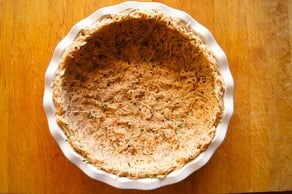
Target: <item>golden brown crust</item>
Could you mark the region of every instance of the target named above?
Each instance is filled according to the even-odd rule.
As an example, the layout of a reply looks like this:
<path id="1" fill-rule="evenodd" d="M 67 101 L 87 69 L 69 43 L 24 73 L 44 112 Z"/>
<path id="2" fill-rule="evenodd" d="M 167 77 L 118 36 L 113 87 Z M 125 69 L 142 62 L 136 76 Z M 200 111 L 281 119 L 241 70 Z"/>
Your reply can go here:
<path id="1" fill-rule="evenodd" d="M 90 163 L 101 169 L 119 176 L 125 176 L 130 178 L 163 177 L 172 171 L 182 166 L 205 150 L 212 140 L 215 134 L 215 128 L 221 120 L 223 109 L 222 97 L 224 92 L 224 85 L 215 58 L 200 38 L 182 21 L 168 17 L 157 11 L 147 13 L 137 10 L 128 11 L 117 15 L 112 15 L 102 19 L 89 28 L 82 31 L 71 46 L 67 49 L 62 58 L 53 86 L 53 97 L 56 109 L 57 122 L 67 136 L 69 144 Z"/>

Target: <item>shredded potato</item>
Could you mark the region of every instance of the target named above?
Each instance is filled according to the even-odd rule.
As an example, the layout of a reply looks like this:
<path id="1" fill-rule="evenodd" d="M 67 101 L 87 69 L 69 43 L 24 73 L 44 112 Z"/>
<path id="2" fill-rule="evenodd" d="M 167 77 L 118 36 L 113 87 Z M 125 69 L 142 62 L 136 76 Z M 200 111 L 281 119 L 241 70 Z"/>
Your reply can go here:
<path id="1" fill-rule="evenodd" d="M 182 21 L 167 16 L 154 10 L 148 13 L 137 10 L 133 10 L 102 19 L 92 26 L 82 31 L 71 46 L 65 52 L 59 67 L 53 86 L 56 114 L 58 123 L 68 137 L 68 141 L 76 151 L 80 153 L 88 162 L 101 169 L 119 176 L 124 176 L 135 179 L 139 178 L 154 177 L 162 178 L 172 171 L 181 167 L 202 152 L 212 140 L 215 134 L 215 129 L 222 117 L 223 107 L 222 97 L 224 92 L 224 85 L 214 57 L 200 38 Z"/>

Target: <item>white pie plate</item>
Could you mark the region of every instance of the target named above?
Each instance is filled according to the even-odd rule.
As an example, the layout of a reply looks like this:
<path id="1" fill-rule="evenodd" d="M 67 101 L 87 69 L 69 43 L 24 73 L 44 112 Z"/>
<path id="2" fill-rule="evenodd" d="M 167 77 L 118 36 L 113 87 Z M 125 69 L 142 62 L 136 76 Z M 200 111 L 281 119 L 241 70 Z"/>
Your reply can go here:
<path id="1" fill-rule="evenodd" d="M 228 66 L 228 62 L 225 54 L 219 46 L 210 32 L 185 12 L 172 8 L 160 3 L 148 2 L 138 2 L 130 1 L 99 9 L 86 18 L 74 25 L 70 31 L 59 43 L 55 49 L 54 53 L 45 74 L 45 87 L 43 101 L 44 107 L 47 117 L 50 132 L 66 157 L 86 174 L 93 179 L 106 183 L 114 187 L 124 189 L 132 189 L 149 190 L 154 189 L 181 181 L 206 164 L 224 139 L 226 134 L 229 122 L 233 113 L 233 91 L 234 85 L 232 76 Z M 226 89 L 224 96 L 224 113 L 222 121 L 216 129 L 216 134 L 213 140 L 205 151 L 201 153 L 198 157 L 190 161 L 179 170 L 172 172 L 162 179 L 154 178 L 149 178 L 133 180 L 128 178 L 117 176 L 98 169 L 91 165 L 84 162 L 84 158 L 74 151 L 70 144 L 66 141 L 66 137 L 62 130 L 58 125 L 54 114 L 55 108 L 53 102 L 51 85 L 55 78 L 55 73 L 58 67 L 62 55 L 66 48 L 70 45 L 81 30 L 87 26 L 89 26 L 95 22 L 99 18 L 109 14 L 122 12 L 124 10 L 130 8 L 146 10 L 153 9 L 161 11 L 171 16 L 184 20 L 192 28 L 194 32 L 198 34 L 210 48 L 214 55 L 220 67 L 224 83 L 225 83 Z"/>

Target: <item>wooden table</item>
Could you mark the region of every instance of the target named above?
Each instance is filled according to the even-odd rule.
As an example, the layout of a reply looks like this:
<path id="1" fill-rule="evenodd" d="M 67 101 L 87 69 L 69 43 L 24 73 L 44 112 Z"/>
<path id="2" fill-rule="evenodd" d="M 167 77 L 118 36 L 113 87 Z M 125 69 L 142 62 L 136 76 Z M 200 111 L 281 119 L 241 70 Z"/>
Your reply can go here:
<path id="1" fill-rule="evenodd" d="M 226 139 L 208 164 L 181 182 L 176 184 L 152 191 L 154 193 L 229 193 L 258 191 L 283 191 L 292 190 L 292 105 L 292 68 L 291 63 L 292 49 L 292 0 L 245 0 L 241 1 L 225 0 L 210 0 L 206 1 L 196 0 L 170 0 L 161 2 L 187 12 L 210 30 L 227 55 L 235 82 L 235 110 Z M 0 5 L 0 155 L 0 193 L 142 193 L 142 191 L 130 191 L 120 190 L 91 179 L 85 175 L 65 158 L 49 132 L 42 104 L 44 85 L 44 74 L 56 45 L 76 22 L 103 6 L 120 2 L 113 0 L 64 1 L 54 0 L 35 1 L 31 0 L 1 0 Z"/>

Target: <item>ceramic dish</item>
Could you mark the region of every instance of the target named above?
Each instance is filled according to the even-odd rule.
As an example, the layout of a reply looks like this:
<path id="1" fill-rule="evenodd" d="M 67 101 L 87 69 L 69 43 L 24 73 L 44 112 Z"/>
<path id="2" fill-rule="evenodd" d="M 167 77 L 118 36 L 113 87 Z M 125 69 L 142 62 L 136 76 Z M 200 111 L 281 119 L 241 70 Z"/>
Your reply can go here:
<path id="1" fill-rule="evenodd" d="M 125 189 L 135 189 L 148 190 L 158 188 L 167 185 L 176 183 L 184 179 L 207 163 L 215 151 L 223 141 L 225 137 L 230 119 L 233 112 L 233 79 L 229 69 L 227 59 L 224 53 L 214 39 L 210 32 L 186 13 L 176 9 L 171 8 L 161 3 L 129 2 L 119 4 L 102 8 L 93 13 L 93 14 L 77 23 L 57 46 L 46 72 L 45 79 L 45 88 L 43 102 L 48 121 L 49 128 L 52 135 L 60 147 L 66 157 L 86 174 L 93 179 L 101 181 L 115 187 Z M 60 60 L 67 47 L 72 43 L 80 31 L 86 27 L 91 25 L 101 18 L 114 13 L 116 14 L 128 9 L 138 9 L 143 10 L 157 10 L 167 15 L 184 21 L 209 47 L 215 57 L 220 68 L 225 87 L 225 92 L 223 98 L 224 108 L 223 117 L 221 123 L 217 126 L 215 136 L 206 150 L 202 152 L 199 156 L 189 162 L 181 168 L 170 173 L 163 178 L 152 178 L 132 179 L 124 177 L 119 177 L 99 169 L 90 164 L 88 164 L 84 158 L 76 152 L 66 140 L 66 136 L 63 131 L 58 125 L 56 121 L 54 104 L 53 99 L 53 90 L 51 86 L 55 79 Z"/>

